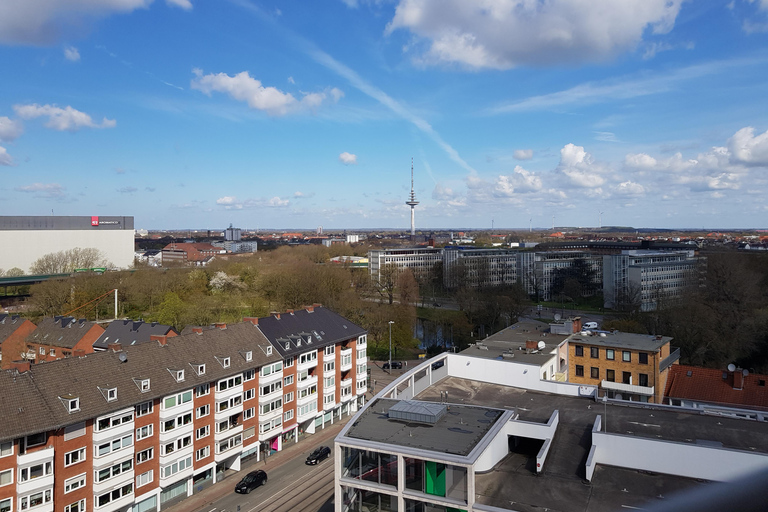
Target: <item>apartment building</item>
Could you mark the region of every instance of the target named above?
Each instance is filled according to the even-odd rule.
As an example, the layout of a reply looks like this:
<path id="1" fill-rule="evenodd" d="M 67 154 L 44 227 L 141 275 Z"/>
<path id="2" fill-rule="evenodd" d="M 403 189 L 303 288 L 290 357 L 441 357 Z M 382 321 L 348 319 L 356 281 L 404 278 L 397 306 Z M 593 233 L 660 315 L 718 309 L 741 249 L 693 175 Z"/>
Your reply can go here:
<path id="1" fill-rule="evenodd" d="M 676 251 L 624 250 L 619 254 L 603 255 L 603 285 L 604 303 L 606 308 L 637 307 L 643 311 L 654 311 L 665 302 L 673 302 L 679 300 L 688 288 L 697 284 L 698 278 L 698 270 L 701 260 L 695 256 L 694 250 Z"/>
<path id="2" fill-rule="evenodd" d="M 662 403 L 670 367 L 678 362 L 680 357 L 680 350 L 671 346 L 672 337 L 616 332 L 607 333 L 586 331 L 570 335 L 562 344 L 561 367 L 567 375 L 567 382 L 597 386 L 600 394 L 620 400 Z"/>
<path id="3" fill-rule="evenodd" d="M 27 352 L 26 341 L 27 336 L 37 327 L 34 323 L 17 315 L 4 314 L 0 314 L 0 362 L 4 369 L 13 359 L 18 359 Z"/>
<path id="4" fill-rule="evenodd" d="M 23 359 L 39 363 L 72 356 L 76 352 L 81 355 L 94 352 L 93 344 L 104 334 L 104 328 L 93 322 L 68 316 L 56 316 L 52 318 L 44 318 L 26 338 L 27 355 Z M 20 359 L 17 355 L 14 359 Z"/>
<path id="5" fill-rule="evenodd" d="M 211 328 L 193 328 L 189 334 L 173 337 L 155 335 L 152 343 L 135 345 L 109 344 L 108 350 L 34 365 L 18 361 L 13 369 L 0 372 L 0 502 L 0 511 L 142 512 L 162 509 L 241 469 L 241 459 L 280 449 L 285 431 L 293 430 L 292 442 L 298 441 L 299 427 L 307 434 L 326 425 L 326 410 L 333 422 L 334 414 L 353 413 L 362 404 L 365 387 L 352 386 L 351 396 L 333 393 L 333 400 L 323 400 L 328 394 L 322 387 L 304 396 L 303 404 L 316 404 L 300 416 L 297 398 L 284 401 L 285 366 L 310 370 L 308 362 L 332 347 L 341 362 L 351 347 L 353 366 L 361 360 L 362 368 L 334 372 L 333 379 L 341 385 L 358 374 L 365 375 L 365 330 L 320 306 L 282 315 L 299 319 L 300 330 L 312 335 L 291 351 L 292 362 L 286 359 L 260 327 L 280 320 L 252 318 L 235 325 L 217 324 Z"/>
<path id="6" fill-rule="evenodd" d="M 218 255 L 226 252 L 224 248 L 216 247 L 208 243 L 178 243 L 174 242 L 164 247 L 162 251 L 162 263 L 164 266 L 173 265 L 192 265 L 203 266 L 209 263 Z"/>
<path id="7" fill-rule="evenodd" d="M 444 353 L 409 370 L 377 394 L 347 423 L 335 440 L 335 511 L 356 512 L 379 510 L 406 512 L 490 512 L 532 510 L 560 510 L 565 511 L 647 509 L 663 504 L 670 511 L 672 495 L 683 491 L 710 492 L 712 483 L 741 481 L 755 473 L 768 470 L 768 423 L 739 418 L 701 414 L 695 410 L 598 398 L 598 385 L 546 380 L 539 371 L 540 361 L 524 358 L 487 357 L 481 349 L 454 354 Z"/>

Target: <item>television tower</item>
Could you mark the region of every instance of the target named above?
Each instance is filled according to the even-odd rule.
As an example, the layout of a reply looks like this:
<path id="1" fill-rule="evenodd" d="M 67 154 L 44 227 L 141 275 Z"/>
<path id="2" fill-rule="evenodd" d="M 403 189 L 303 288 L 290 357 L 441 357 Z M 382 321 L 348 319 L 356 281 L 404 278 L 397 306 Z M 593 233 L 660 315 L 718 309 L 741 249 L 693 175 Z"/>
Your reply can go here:
<path id="1" fill-rule="evenodd" d="M 412 158 L 411 175 L 411 190 L 409 200 L 405 204 L 409 205 L 411 209 L 411 236 L 414 237 L 415 235 L 415 206 L 420 203 L 416 200 L 414 190 L 413 167 L 413 160 Z"/>

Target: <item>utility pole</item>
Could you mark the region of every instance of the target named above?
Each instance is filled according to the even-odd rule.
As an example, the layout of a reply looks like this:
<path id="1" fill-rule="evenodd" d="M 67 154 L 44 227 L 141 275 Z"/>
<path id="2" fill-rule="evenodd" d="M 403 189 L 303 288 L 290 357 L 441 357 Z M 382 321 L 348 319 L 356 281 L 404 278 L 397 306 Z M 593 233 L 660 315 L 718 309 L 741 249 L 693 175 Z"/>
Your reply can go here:
<path id="1" fill-rule="evenodd" d="M 392 325 L 395 321 L 390 321 L 388 322 L 389 326 L 389 369 L 390 375 L 392 372 Z"/>

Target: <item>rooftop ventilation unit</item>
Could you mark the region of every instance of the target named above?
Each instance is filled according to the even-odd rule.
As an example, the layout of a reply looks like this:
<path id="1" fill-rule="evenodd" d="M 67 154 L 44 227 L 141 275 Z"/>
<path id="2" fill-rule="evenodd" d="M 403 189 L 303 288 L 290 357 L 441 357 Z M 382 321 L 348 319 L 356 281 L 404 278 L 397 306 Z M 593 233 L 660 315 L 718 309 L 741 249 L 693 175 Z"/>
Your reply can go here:
<path id="1" fill-rule="evenodd" d="M 402 400 L 388 410 L 388 418 L 410 422 L 430 424 L 434 424 L 445 415 L 447 409 L 445 404 L 440 404 L 407 400 Z"/>

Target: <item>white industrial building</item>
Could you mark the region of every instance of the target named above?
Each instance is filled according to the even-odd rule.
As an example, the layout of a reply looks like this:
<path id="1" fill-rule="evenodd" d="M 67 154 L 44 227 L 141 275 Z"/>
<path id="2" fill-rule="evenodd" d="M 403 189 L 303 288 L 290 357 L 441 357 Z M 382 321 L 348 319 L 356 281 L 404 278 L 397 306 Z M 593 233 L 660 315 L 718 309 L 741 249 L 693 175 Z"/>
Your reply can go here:
<path id="1" fill-rule="evenodd" d="M 27 272 L 35 261 L 47 254 L 79 248 L 83 249 L 92 248 L 98 249 L 112 266 L 118 268 L 128 268 L 133 266 L 134 258 L 134 217 L 130 216 L 0 216 L 0 268 L 7 269 L 17 267 Z"/>

